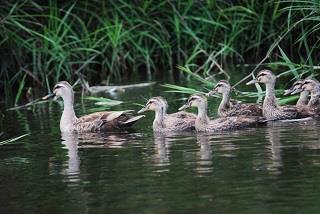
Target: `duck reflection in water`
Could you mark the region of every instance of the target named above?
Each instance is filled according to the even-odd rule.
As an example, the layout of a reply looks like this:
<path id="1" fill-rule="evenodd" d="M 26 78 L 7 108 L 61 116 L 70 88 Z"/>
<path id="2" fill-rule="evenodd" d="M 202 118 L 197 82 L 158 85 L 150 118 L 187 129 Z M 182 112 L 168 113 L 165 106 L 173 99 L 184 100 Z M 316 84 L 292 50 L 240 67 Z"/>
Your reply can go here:
<path id="1" fill-rule="evenodd" d="M 314 149 L 318 150 L 320 148 L 318 144 L 309 144 L 308 141 L 316 136 L 318 132 L 317 124 L 317 120 L 305 120 L 307 121 L 291 122 L 268 122 L 266 133 L 266 138 L 269 142 L 268 148 L 269 160 L 272 161 L 268 163 L 267 166 L 268 171 L 277 174 L 281 174 L 284 167 L 285 169 L 283 158 L 283 150 L 287 150 L 291 147 L 290 151 L 294 151 L 293 147 L 303 148 Z M 314 142 L 313 140 L 310 141 Z M 290 144 L 287 143 L 290 142 Z"/>
<path id="2" fill-rule="evenodd" d="M 281 127 L 279 127 L 280 123 L 278 122 L 270 122 L 267 127 L 266 134 L 266 139 L 270 142 L 267 146 L 269 157 L 270 162 L 268 163 L 267 164 L 267 170 L 272 173 L 275 174 L 281 174 L 282 172 L 283 162 L 281 154 L 281 150 L 282 146 L 280 138 L 281 138 Z"/>
<path id="3" fill-rule="evenodd" d="M 80 179 L 80 159 L 78 153 L 78 145 L 79 143 L 78 134 L 72 133 L 62 133 L 62 143 L 65 147 L 63 148 L 67 149 L 68 157 L 68 159 L 64 165 L 66 166 L 64 172 L 68 177 L 69 182 L 78 182 Z"/>
<path id="4" fill-rule="evenodd" d="M 155 149 L 154 160 L 156 166 L 166 166 L 170 165 L 170 145 L 169 136 L 167 134 L 159 133 L 155 133 L 154 136 Z"/>
<path id="5" fill-rule="evenodd" d="M 61 133 L 62 143 L 67 151 L 68 160 L 64 163 L 64 167 L 63 174 L 67 175 L 68 182 L 80 182 L 80 165 L 81 161 L 79 155 L 79 149 L 100 148 L 121 148 L 127 143 L 134 140 L 137 136 L 137 134 L 119 133 L 110 133 L 106 134 L 102 133 Z"/>
<path id="6" fill-rule="evenodd" d="M 199 174 L 208 173 L 213 171 L 213 153 L 212 148 L 210 144 L 210 136 L 206 134 L 201 133 L 197 133 L 197 144 L 198 144 L 200 148 L 198 153 L 197 154 L 197 160 L 198 158 L 197 164 L 198 162 L 196 170 Z"/>

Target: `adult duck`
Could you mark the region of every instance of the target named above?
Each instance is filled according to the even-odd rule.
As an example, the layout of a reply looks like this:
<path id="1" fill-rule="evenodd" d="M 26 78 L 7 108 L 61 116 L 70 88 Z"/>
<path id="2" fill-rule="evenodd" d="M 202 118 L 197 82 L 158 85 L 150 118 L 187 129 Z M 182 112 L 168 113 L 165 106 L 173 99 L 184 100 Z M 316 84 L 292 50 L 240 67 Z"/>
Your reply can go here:
<path id="1" fill-rule="evenodd" d="M 198 113 L 195 123 L 195 128 L 197 132 L 205 132 L 209 133 L 221 131 L 233 130 L 247 127 L 258 123 L 260 118 L 251 116 L 243 116 L 223 117 L 212 120 L 211 121 L 207 115 L 208 107 L 207 99 L 204 95 L 200 94 L 194 94 L 189 97 L 187 103 L 178 109 L 183 110 L 190 107 L 197 107 Z"/>
<path id="2" fill-rule="evenodd" d="M 320 85 L 319 81 L 315 79 L 309 78 L 304 81 L 302 86 L 302 90 L 309 93 L 311 97 L 307 105 L 307 108 L 311 116 L 319 116 L 320 114 Z"/>
<path id="3" fill-rule="evenodd" d="M 214 89 L 208 93 L 207 92 L 207 96 L 211 96 L 216 93 L 218 93 L 222 94 L 222 100 L 218 108 L 218 115 L 221 117 L 237 116 L 241 115 L 252 116 L 262 116 L 262 109 L 260 105 L 256 104 L 247 103 L 231 102 L 230 100 L 231 86 L 229 82 L 225 80 L 220 80 L 216 85 Z"/>
<path id="4" fill-rule="evenodd" d="M 266 88 L 266 94 L 263 102 L 262 109 L 263 115 L 266 119 L 271 121 L 280 120 L 284 120 L 301 118 L 302 116 L 299 112 L 296 106 L 292 106 L 288 105 L 284 106 L 279 106 L 275 95 L 275 91 L 276 77 L 270 70 L 263 70 L 258 73 L 258 74 L 256 78 L 248 82 L 247 85 L 249 85 L 257 83 L 261 83 L 265 84 Z"/>
<path id="5" fill-rule="evenodd" d="M 141 113 L 147 111 L 154 111 L 155 113 L 155 118 L 153 122 L 153 131 L 156 132 L 178 132 L 191 131 L 195 129 L 195 123 L 196 115 L 186 112 L 182 111 L 170 114 L 167 113 L 168 106 L 167 102 L 163 97 L 159 96 L 155 97 L 153 97 L 149 99 L 145 105 L 138 113 Z"/>
<path id="6" fill-rule="evenodd" d="M 57 98 L 61 97 L 64 103 L 63 112 L 60 121 L 60 132 L 102 132 L 113 129 L 120 129 L 124 128 L 129 127 L 145 115 L 136 116 L 132 116 L 129 112 L 131 111 L 108 111 L 98 112 L 82 116 L 78 118 L 75 114 L 74 107 L 74 92 L 72 87 L 67 81 L 62 81 L 57 83 L 54 87 L 53 91 L 53 95 Z"/>

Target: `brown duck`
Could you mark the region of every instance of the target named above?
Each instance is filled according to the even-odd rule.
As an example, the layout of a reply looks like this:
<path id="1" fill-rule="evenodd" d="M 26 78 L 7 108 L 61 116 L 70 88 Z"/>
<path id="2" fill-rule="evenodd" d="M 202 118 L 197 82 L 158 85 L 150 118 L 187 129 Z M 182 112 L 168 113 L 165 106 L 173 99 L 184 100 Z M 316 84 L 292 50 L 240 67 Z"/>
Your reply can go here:
<path id="1" fill-rule="evenodd" d="M 190 96 L 186 104 L 182 106 L 179 110 L 183 110 L 190 107 L 198 107 L 198 113 L 197 118 L 195 122 L 195 128 L 197 132 L 206 132 L 208 133 L 231 130 L 234 130 L 247 127 L 258 123 L 260 119 L 259 117 L 249 116 L 241 116 L 223 117 L 216 119 L 212 120 L 211 121 L 207 115 L 208 107 L 207 98 L 203 95 L 199 94 L 195 94 Z"/>
<path id="2" fill-rule="evenodd" d="M 299 99 L 298 100 L 295 106 L 296 106 L 298 111 L 303 115 L 305 116 L 309 116 L 310 114 L 308 106 L 309 98 L 309 91 L 304 91 L 302 88 L 304 82 L 305 81 L 301 79 L 299 80 L 298 80 L 293 83 L 292 87 L 286 90 L 285 89 L 284 95 L 289 95 L 289 94 L 293 95 L 299 93 L 300 93 Z"/>
<path id="3" fill-rule="evenodd" d="M 268 120 L 274 121 L 276 120 L 280 120 L 295 119 L 303 117 L 299 112 L 296 106 L 289 106 L 291 105 L 283 106 L 279 106 L 275 94 L 275 90 L 276 76 L 269 70 L 263 70 L 258 73 L 258 74 L 256 78 L 246 84 L 248 85 L 257 83 L 261 83 L 265 84 L 266 88 L 266 94 L 264 99 L 262 108 L 263 112 L 263 116 Z"/>
<path id="4" fill-rule="evenodd" d="M 303 83 L 302 90 L 306 92 L 310 93 L 311 97 L 307 105 L 307 107 L 308 111 L 311 116 L 319 116 L 320 114 L 320 82 L 315 79 L 313 79 L 309 78 L 311 79 L 306 79 Z"/>
<path id="5" fill-rule="evenodd" d="M 262 109 L 260 105 L 256 104 L 252 104 L 235 102 L 231 102 L 230 100 L 231 86 L 229 82 L 225 80 L 220 80 L 216 85 L 214 89 L 208 93 L 207 92 L 207 96 L 211 96 L 216 93 L 218 93 L 222 94 L 222 100 L 218 108 L 218 115 L 221 117 L 237 116 L 241 115 L 254 116 L 262 116 Z"/>
<path id="6" fill-rule="evenodd" d="M 195 123 L 196 115 L 186 112 L 183 111 L 170 114 L 167 113 L 168 106 L 167 101 L 162 97 L 158 96 L 149 99 L 146 104 L 138 113 L 141 113 L 147 111 L 154 111 L 155 113 L 155 118 L 153 124 L 153 128 L 154 132 L 173 132 L 190 131 L 195 129 Z"/>
<path id="7" fill-rule="evenodd" d="M 60 132 L 103 132 L 112 129 L 120 129 L 128 127 L 134 124 L 138 120 L 145 115 L 135 116 L 130 115 L 129 111 L 108 111 L 98 112 L 87 115 L 80 117 L 81 118 L 76 117 L 73 106 L 74 104 L 74 93 L 72 87 L 69 83 L 65 81 L 61 81 L 56 84 L 53 91 L 54 96 L 57 98 L 61 97 L 64 103 L 64 107 L 60 122 Z"/>

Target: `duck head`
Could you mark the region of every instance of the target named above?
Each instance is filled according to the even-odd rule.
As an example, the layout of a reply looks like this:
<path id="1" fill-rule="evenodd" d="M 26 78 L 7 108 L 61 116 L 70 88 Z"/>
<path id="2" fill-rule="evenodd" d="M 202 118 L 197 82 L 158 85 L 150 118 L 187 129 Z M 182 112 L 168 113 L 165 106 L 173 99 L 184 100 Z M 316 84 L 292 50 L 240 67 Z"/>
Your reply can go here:
<path id="1" fill-rule="evenodd" d="M 204 95 L 200 94 L 195 94 L 193 95 L 192 95 L 188 98 L 187 103 L 180 107 L 179 110 L 184 110 L 190 107 L 198 107 L 205 104 L 206 102 L 207 104 L 207 99 Z"/>
<path id="2" fill-rule="evenodd" d="M 153 97 L 148 100 L 146 104 L 142 109 L 138 111 L 138 113 L 142 113 L 146 111 L 154 111 L 159 112 L 157 111 L 165 112 L 167 112 L 166 111 L 168 107 L 167 101 L 162 97 L 160 96 L 156 97 Z"/>
<path id="3" fill-rule="evenodd" d="M 220 80 L 216 85 L 213 90 L 207 93 L 206 96 L 211 96 L 215 94 L 215 93 L 226 94 L 230 93 L 231 89 L 231 86 L 229 82 L 225 80 Z"/>
<path id="4" fill-rule="evenodd" d="M 71 99 L 73 102 L 74 94 L 72 87 L 69 83 L 65 81 L 60 81 L 62 82 L 59 82 L 55 85 L 53 91 L 53 95 L 55 96 L 55 100 L 56 99 L 60 97 L 65 101 Z"/>
<path id="5" fill-rule="evenodd" d="M 252 80 L 247 83 L 247 85 L 249 85 L 257 83 L 264 83 L 262 84 L 274 83 L 276 80 L 276 76 L 271 72 L 273 71 L 267 70 L 263 70 L 259 72 L 255 79 Z"/>
<path id="6" fill-rule="evenodd" d="M 303 91 L 302 86 L 304 81 L 302 80 L 298 80 L 294 82 L 291 88 L 288 89 L 284 91 L 284 95 L 289 95 L 289 94 L 293 95 L 299 93 Z"/>
<path id="7" fill-rule="evenodd" d="M 315 79 L 309 78 L 311 79 L 308 79 L 304 80 L 302 87 L 302 88 L 303 91 L 307 91 L 315 93 L 320 93 L 320 85 L 319 81 L 318 81 Z"/>

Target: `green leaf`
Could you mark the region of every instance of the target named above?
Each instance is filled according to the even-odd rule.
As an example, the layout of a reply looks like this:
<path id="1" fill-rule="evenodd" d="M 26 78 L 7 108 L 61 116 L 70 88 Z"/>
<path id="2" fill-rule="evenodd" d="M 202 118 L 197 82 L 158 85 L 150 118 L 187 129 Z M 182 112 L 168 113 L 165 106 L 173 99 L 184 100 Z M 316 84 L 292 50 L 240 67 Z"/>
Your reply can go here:
<path id="1" fill-rule="evenodd" d="M 30 135 L 30 133 L 29 133 L 16 137 L 3 141 L 0 141 L 0 146 L 3 145 L 7 144 L 12 143 L 26 136 Z"/>

